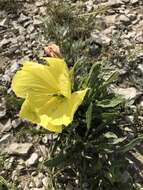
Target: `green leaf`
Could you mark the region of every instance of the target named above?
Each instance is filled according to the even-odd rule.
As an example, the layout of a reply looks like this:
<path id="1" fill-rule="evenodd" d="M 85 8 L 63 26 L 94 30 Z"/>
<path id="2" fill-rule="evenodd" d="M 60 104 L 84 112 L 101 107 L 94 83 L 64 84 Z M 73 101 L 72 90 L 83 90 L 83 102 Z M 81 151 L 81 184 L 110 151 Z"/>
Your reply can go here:
<path id="1" fill-rule="evenodd" d="M 92 112 L 93 106 L 92 102 L 91 102 L 86 113 L 86 120 L 87 128 L 89 129 L 91 126 L 92 116 Z"/>
<path id="2" fill-rule="evenodd" d="M 112 132 L 108 132 L 104 134 L 104 137 L 108 138 L 112 138 L 117 139 L 118 138 L 116 134 Z"/>
<path id="3" fill-rule="evenodd" d="M 98 107 L 107 108 L 111 108 L 115 107 L 121 103 L 123 102 L 123 100 L 122 96 L 115 96 L 117 97 L 113 97 L 112 99 L 106 99 L 101 101 L 97 101 L 96 104 Z"/>
<path id="4" fill-rule="evenodd" d="M 117 138 L 119 137 L 114 133 L 112 132 L 108 132 L 104 134 L 104 137 L 108 138 L 109 140 L 110 138 L 110 144 L 114 144 L 115 145 L 122 142 L 127 138 L 125 137 L 121 138 Z"/>
<path id="5" fill-rule="evenodd" d="M 127 152 L 132 149 L 137 145 L 141 143 L 143 140 L 143 135 L 140 135 L 140 136 L 134 139 L 130 142 L 122 147 L 119 151 L 123 153 Z"/>
<path id="6" fill-rule="evenodd" d="M 113 143 L 114 145 L 122 142 L 127 138 L 125 137 L 121 138 L 113 139 L 112 145 Z"/>
<path id="7" fill-rule="evenodd" d="M 110 84 L 114 81 L 118 79 L 119 74 L 116 70 L 116 72 L 112 73 L 110 77 L 103 83 L 103 86 L 106 86 Z"/>
<path id="8" fill-rule="evenodd" d="M 53 158 L 50 159 L 45 161 L 44 164 L 48 167 L 55 167 L 59 166 L 63 167 L 67 165 L 75 159 L 81 151 L 83 149 L 84 145 L 82 143 L 78 142 L 73 146 L 73 147 L 65 151 L 60 152 L 58 155 Z"/>
<path id="9" fill-rule="evenodd" d="M 92 75 L 94 72 L 94 76 L 98 75 L 97 72 L 98 74 L 101 64 L 102 63 L 96 63 L 94 64 L 93 64 L 91 68 L 88 76 L 86 80 L 86 84 L 88 87 L 88 82 L 89 84 L 91 77 L 92 79 Z M 96 74 L 95 75 L 95 73 L 96 73 Z"/>
<path id="10" fill-rule="evenodd" d="M 68 155 L 63 153 L 64 152 L 60 153 L 54 158 L 52 158 L 46 161 L 45 162 L 44 164 L 48 167 L 57 167 L 58 166 L 66 163 L 68 159 Z"/>
<path id="11" fill-rule="evenodd" d="M 119 115 L 119 113 L 117 112 L 105 112 L 101 113 L 102 120 L 108 122 L 108 121 L 112 121 L 113 119 Z"/>

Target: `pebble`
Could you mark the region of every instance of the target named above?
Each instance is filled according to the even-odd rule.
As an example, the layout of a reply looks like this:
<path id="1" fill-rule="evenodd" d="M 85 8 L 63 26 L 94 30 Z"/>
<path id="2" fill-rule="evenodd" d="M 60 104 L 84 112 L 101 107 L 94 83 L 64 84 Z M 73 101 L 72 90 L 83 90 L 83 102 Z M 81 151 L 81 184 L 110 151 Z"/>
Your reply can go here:
<path id="1" fill-rule="evenodd" d="M 125 24 L 130 24 L 130 20 L 129 17 L 128 17 L 125 15 L 120 15 L 118 18 L 119 22 L 121 22 Z"/>
<path id="2" fill-rule="evenodd" d="M 30 149 L 32 148 L 33 144 L 31 143 L 12 143 L 3 151 L 11 155 L 13 154 L 14 155 L 23 155 L 23 156 L 27 155 Z"/>
<path id="3" fill-rule="evenodd" d="M 133 5 L 139 2 L 139 0 L 130 0 L 131 4 Z"/>
<path id="4" fill-rule="evenodd" d="M 111 41 L 111 39 L 102 33 L 98 31 L 93 32 L 91 33 L 91 37 L 92 41 L 93 41 L 101 45 L 105 45 L 106 46 L 110 45 Z"/>
<path id="5" fill-rule="evenodd" d="M 115 24 L 116 19 L 117 15 L 118 14 L 115 14 L 111 15 L 105 16 L 104 20 L 105 18 L 105 22 L 107 25 L 111 25 Z"/>
<path id="6" fill-rule="evenodd" d="M 42 0 L 40 1 L 36 1 L 35 5 L 38 7 L 40 7 L 44 5 L 44 1 Z"/>
<path id="7" fill-rule="evenodd" d="M 28 160 L 26 161 L 26 165 L 29 167 L 37 163 L 38 159 L 38 157 L 39 157 L 37 153 L 32 153 L 32 154 Z"/>
<path id="8" fill-rule="evenodd" d="M 19 68 L 19 64 L 15 62 L 11 65 L 10 70 L 10 72 L 13 73 Z"/>
<path id="9" fill-rule="evenodd" d="M 42 181 L 42 180 L 36 177 L 34 177 L 35 186 L 38 188 L 41 188 L 43 186 Z"/>
<path id="10" fill-rule="evenodd" d="M 118 87 L 118 88 L 113 89 L 114 93 L 120 95 L 122 95 L 126 100 L 131 99 L 135 99 L 139 93 L 137 92 L 136 88 L 132 87 L 126 88 L 122 88 Z"/>
<path id="11" fill-rule="evenodd" d="M 6 132 L 10 130 L 12 128 L 11 119 L 9 118 L 10 119 L 6 120 L 4 124 L 0 123 L 0 133 Z"/>
<path id="12" fill-rule="evenodd" d="M 0 100 L 0 118 L 4 117 L 6 114 L 6 109 L 5 100 L 6 99 L 2 98 Z"/>
<path id="13" fill-rule="evenodd" d="M 108 3 L 109 6 L 118 7 L 124 4 L 123 3 L 121 0 L 109 0 Z"/>
<path id="14" fill-rule="evenodd" d="M 9 45 L 11 42 L 9 39 L 3 38 L 0 42 L 0 48 L 4 48 L 2 47 Z"/>
<path id="15" fill-rule="evenodd" d="M 45 187 L 47 187 L 48 183 L 48 178 L 46 177 L 42 179 L 42 182 Z"/>
<path id="16" fill-rule="evenodd" d="M 19 22 L 22 23 L 30 19 L 30 18 L 22 13 L 21 13 L 19 18 Z"/>
<path id="17" fill-rule="evenodd" d="M 143 73 L 143 64 L 139 64 L 137 68 L 138 68 L 138 69 L 141 73 L 142 75 Z"/>
<path id="18" fill-rule="evenodd" d="M 13 119 L 12 124 L 13 128 L 15 128 L 19 127 L 19 126 L 22 122 L 20 118 L 18 118 L 14 120 Z"/>
<path id="19" fill-rule="evenodd" d="M 0 144 L 5 143 L 7 143 L 9 140 L 11 135 L 12 134 L 8 133 L 4 135 L 0 138 Z M 1 126 L 0 125 L 0 127 L 1 127 Z"/>
<path id="20" fill-rule="evenodd" d="M 8 22 L 8 18 L 5 18 L 1 20 L 0 23 L 0 27 L 2 27 L 7 28 L 8 26 L 7 27 Z"/>

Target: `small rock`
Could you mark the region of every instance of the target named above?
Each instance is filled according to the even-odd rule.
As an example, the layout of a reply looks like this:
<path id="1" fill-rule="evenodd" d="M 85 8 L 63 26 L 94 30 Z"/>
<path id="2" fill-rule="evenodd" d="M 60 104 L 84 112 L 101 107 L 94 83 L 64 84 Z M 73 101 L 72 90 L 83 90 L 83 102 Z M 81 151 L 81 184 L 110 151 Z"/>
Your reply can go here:
<path id="1" fill-rule="evenodd" d="M 135 4 L 139 2 L 139 0 L 132 0 L 130 1 L 132 5 Z"/>
<path id="2" fill-rule="evenodd" d="M 89 12 L 93 9 L 94 5 L 93 4 L 93 0 L 88 0 L 88 2 L 87 0 L 85 4 L 86 6 L 88 12 Z"/>
<path id="3" fill-rule="evenodd" d="M 46 177 L 42 179 L 42 182 L 45 187 L 47 187 L 48 182 L 48 178 Z"/>
<path id="4" fill-rule="evenodd" d="M 41 145 L 40 144 L 39 148 L 40 153 L 45 159 L 47 154 L 48 154 L 48 151 L 46 147 L 47 146 Z M 43 159 L 43 158 L 42 157 L 42 159 Z M 39 160 L 40 162 L 40 159 Z"/>
<path id="5" fill-rule="evenodd" d="M 110 45 L 111 39 L 102 33 L 97 31 L 91 33 L 91 37 L 92 41 L 96 42 L 98 44 L 107 46 Z"/>
<path id="6" fill-rule="evenodd" d="M 29 25 L 27 29 L 28 33 L 32 33 L 34 30 L 35 29 L 33 25 Z"/>
<path id="7" fill-rule="evenodd" d="M 105 23 L 109 25 L 111 25 L 115 24 L 116 20 L 117 14 L 113 14 L 115 15 L 111 15 L 105 16 L 104 20 L 105 18 Z"/>
<path id="8" fill-rule="evenodd" d="M 134 116 L 133 115 L 129 115 L 124 118 L 128 121 L 126 122 L 128 122 L 132 124 L 134 123 Z"/>
<path id="9" fill-rule="evenodd" d="M 22 122 L 21 119 L 18 118 L 18 119 L 13 120 L 12 123 L 13 128 L 15 128 L 19 127 L 19 126 L 21 123 Z"/>
<path id="10" fill-rule="evenodd" d="M 140 105 L 143 109 L 143 99 L 140 103 Z"/>
<path id="11" fill-rule="evenodd" d="M 0 100 L 0 118 L 4 117 L 6 114 L 6 109 L 5 100 L 6 99 L 2 98 Z"/>
<path id="12" fill-rule="evenodd" d="M 112 33 L 116 27 L 115 26 L 111 26 L 107 28 L 102 32 L 104 35 L 108 35 L 112 36 Z"/>
<path id="13" fill-rule="evenodd" d="M 14 182 L 15 181 L 18 179 L 18 174 L 16 170 L 15 169 L 12 173 L 11 178 Z"/>
<path id="14" fill-rule="evenodd" d="M 12 64 L 10 68 L 10 72 L 13 73 L 19 68 L 18 62 L 17 64 L 16 62 Z"/>
<path id="15" fill-rule="evenodd" d="M 46 16 L 47 12 L 47 7 L 40 7 L 39 13 L 43 16 Z"/>
<path id="16" fill-rule="evenodd" d="M 129 3 L 131 1 L 129 0 L 121 0 L 125 3 Z"/>
<path id="17" fill-rule="evenodd" d="M 109 6 L 118 7 L 124 4 L 121 0 L 109 0 L 108 3 Z"/>
<path id="18" fill-rule="evenodd" d="M 4 19 L 0 21 L 0 27 L 8 28 L 7 27 L 8 21 L 7 17 L 5 18 Z"/>
<path id="19" fill-rule="evenodd" d="M 5 123 L 1 124 L 3 123 L 0 123 L 0 133 L 6 132 L 10 130 L 12 128 L 11 119 L 8 119 Z"/>
<path id="20" fill-rule="evenodd" d="M 39 180 L 40 179 L 43 179 L 44 175 L 44 174 L 40 172 L 38 175 Z"/>
<path id="21" fill-rule="evenodd" d="M 2 47 L 6 46 L 12 42 L 8 39 L 4 38 L 5 39 L 1 40 L 0 44 L 0 48 L 4 48 Z"/>
<path id="22" fill-rule="evenodd" d="M 17 163 L 17 168 L 15 168 L 19 171 L 24 169 L 25 167 L 25 163 L 23 159 L 19 159 Z"/>
<path id="23" fill-rule="evenodd" d="M 44 5 L 44 1 L 40 0 L 42 1 L 36 1 L 35 5 L 38 7 L 40 7 Z"/>
<path id="24" fill-rule="evenodd" d="M 11 135 L 12 134 L 8 133 L 4 135 L 3 135 L 1 139 L 0 137 L 0 143 L 7 143 L 8 142 Z M 1 127 L 1 126 L 0 125 L 0 127 Z"/>
<path id="25" fill-rule="evenodd" d="M 130 20 L 133 21 L 137 18 L 137 15 L 135 14 L 131 14 L 131 13 L 127 15 Z"/>
<path id="26" fill-rule="evenodd" d="M 29 186 L 30 189 L 33 189 L 35 187 L 35 183 L 32 181 L 31 181 L 28 186 Z"/>
<path id="27" fill-rule="evenodd" d="M 31 176 L 36 176 L 37 175 L 37 171 L 33 171 L 31 174 Z"/>
<path id="28" fill-rule="evenodd" d="M 11 168 L 14 161 L 14 157 L 11 157 L 5 160 L 5 169 L 10 169 Z"/>
<path id="29" fill-rule="evenodd" d="M 43 186 L 42 182 L 41 178 L 40 180 L 37 176 L 35 178 L 34 176 L 34 181 L 35 185 L 37 188 L 41 188 Z"/>
<path id="30" fill-rule="evenodd" d="M 45 144 L 47 144 L 48 140 L 48 135 L 46 135 L 42 138 L 42 142 Z"/>
<path id="31" fill-rule="evenodd" d="M 126 88 L 119 88 L 121 87 L 113 89 L 114 93 L 120 95 L 122 95 L 125 99 L 129 100 L 127 99 L 135 99 L 139 93 L 137 92 L 136 88 L 132 87 Z"/>
<path id="32" fill-rule="evenodd" d="M 41 20 L 37 18 L 36 18 L 33 20 L 33 24 L 36 26 L 38 26 L 42 24 L 43 23 L 42 20 Z"/>
<path id="33" fill-rule="evenodd" d="M 37 163 L 38 159 L 38 157 L 39 157 L 37 153 L 33 153 L 30 157 L 26 162 L 27 167 L 28 166 L 31 166 Z"/>
<path id="34" fill-rule="evenodd" d="M 138 43 L 142 44 L 143 42 L 143 33 L 141 32 L 139 32 L 136 37 L 135 39 Z"/>
<path id="35" fill-rule="evenodd" d="M 143 64 L 139 64 L 137 68 L 138 68 L 138 69 L 143 75 Z"/>
<path id="36" fill-rule="evenodd" d="M 22 13 L 21 13 L 19 18 L 19 22 L 22 23 L 29 20 L 30 18 Z"/>
<path id="37" fill-rule="evenodd" d="M 28 154 L 28 153 L 32 146 L 32 143 L 11 143 L 13 144 L 9 144 L 11 145 L 4 150 L 4 151 L 9 154 L 21 155 L 25 155 Z"/>
<path id="38" fill-rule="evenodd" d="M 119 22 L 121 22 L 125 24 L 130 24 L 130 20 L 129 17 L 128 17 L 125 15 L 120 15 L 118 18 Z"/>
<path id="39" fill-rule="evenodd" d="M 33 21 L 31 20 L 29 20 L 23 24 L 24 28 L 28 27 L 29 25 L 33 23 Z"/>

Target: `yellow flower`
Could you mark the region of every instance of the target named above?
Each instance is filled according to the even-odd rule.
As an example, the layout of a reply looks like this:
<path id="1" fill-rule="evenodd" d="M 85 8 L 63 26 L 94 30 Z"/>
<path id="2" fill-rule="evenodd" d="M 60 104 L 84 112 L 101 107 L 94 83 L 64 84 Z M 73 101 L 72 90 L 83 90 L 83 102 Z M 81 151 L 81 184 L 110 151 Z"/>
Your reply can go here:
<path id="1" fill-rule="evenodd" d="M 55 132 L 60 133 L 64 127 L 69 125 L 72 121 L 75 113 L 78 107 L 82 102 L 87 91 L 87 89 L 74 92 L 73 94 L 71 91 L 71 86 L 70 73 L 66 64 L 63 59 L 55 58 L 44 58 L 47 63 L 46 65 L 39 64 L 35 62 L 29 61 L 24 62 L 21 70 L 17 72 L 12 81 L 12 88 L 15 93 L 18 97 L 24 98 L 25 100 L 23 104 L 19 113 L 20 117 L 28 120 L 34 123 L 36 123 L 51 131 Z"/>

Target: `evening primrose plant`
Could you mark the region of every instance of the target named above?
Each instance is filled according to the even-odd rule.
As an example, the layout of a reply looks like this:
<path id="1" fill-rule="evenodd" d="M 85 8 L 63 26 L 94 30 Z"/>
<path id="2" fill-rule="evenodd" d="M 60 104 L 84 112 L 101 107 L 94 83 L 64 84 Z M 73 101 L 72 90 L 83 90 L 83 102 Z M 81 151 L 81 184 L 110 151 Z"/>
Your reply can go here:
<path id="1" fill-rule="evenodd" d="M 35 62 L 31 61 L 27 61 L 23 63 L 22 69 L 16 73 L 12 81 L 12 88 L 16 95 L 21 98 L 25 99 L 20 111 L 19 116 L 24 119 L 26 119 L 43 127 L 53 132 L 60 133 L 64 127 L 69 125 L 73 121 L 74 114 L 86 95 L 87 89 L 77 91 L 72 93 L 71 90 L 71 77 L 70 72 L 64 60 L 59 58 L 48 57 L 43 59 L 46 63 L 45 65 L 39 64 Z"/>

